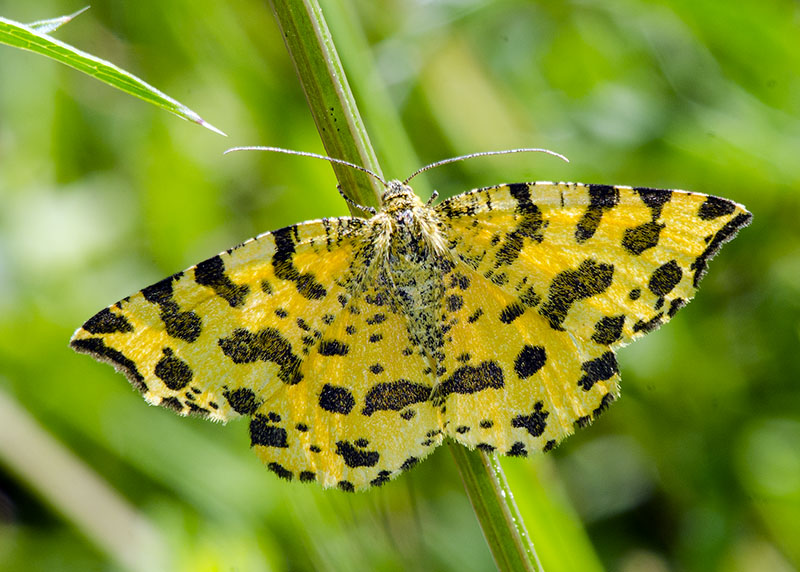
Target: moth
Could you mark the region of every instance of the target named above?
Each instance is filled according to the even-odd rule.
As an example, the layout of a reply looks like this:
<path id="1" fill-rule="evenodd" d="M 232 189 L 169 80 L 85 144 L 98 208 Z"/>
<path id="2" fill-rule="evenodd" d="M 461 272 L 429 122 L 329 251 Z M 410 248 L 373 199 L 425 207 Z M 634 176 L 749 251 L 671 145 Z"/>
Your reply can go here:
<path id="1" fill-rule="evenodd" d="M 251 445 L 269 469 L 281 477 L 352 491 L 383 484 L 418 463 L 448 437 L 468 447 L 517 457 L 547 451 L 604 411 L 619 396 L 619 374 L 615 350 L 668 322 L 693 297 L 712 257 L 752 219 L 745 207 L 723 198 L 679 190 L 553 182 L 504 184 L 470 191 L 434 204 L 420 201 L 406 181 L 385 181 L 371 172 L 384 186 L 380 210 L 365 218 L 351 216 L 308 221 L 263 234 L 152 285 L 97 313 L 75 332 L 70 346 L 122 371 L 149 403 L 222 421 L 248 416 Z"/>

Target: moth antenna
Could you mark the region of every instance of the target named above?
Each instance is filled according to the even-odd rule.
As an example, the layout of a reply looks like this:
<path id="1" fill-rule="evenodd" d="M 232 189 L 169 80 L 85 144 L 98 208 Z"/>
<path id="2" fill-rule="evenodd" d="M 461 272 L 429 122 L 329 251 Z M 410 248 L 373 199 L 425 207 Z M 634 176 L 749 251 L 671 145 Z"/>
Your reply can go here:
<path id="1" fill-rule="evenodd" d="M 231 148 L 225 151 L 224 155 L 235 151 L 250 150 L 267 151 L 314 158 L 321 159 L 333 163 L 344 165 L 356 169 L 369 175 L 381 183 L 385 189 L 389 185 L 383 178 L 367 168 L 361 166 L 344 160 L 330 157 L 314 153 L 286 149 L 282 148 L 265 146 L 244 146 Z"/>
<path id="2" fill-rule="evenodd" d="M 428 170 L 447 164 L 477 157 L 526 152 L 542 152 L 560 158 L 566 162 L 570 162 L 565 156 L 551 150 L 539 148 L 519 148 L 515 149 L 480 152 L 459 156 L 438 161 L 420 168 L 402 182 L 407 185 L 409 181 L 418 175 Z"/>
<path id="3" fill-rule="evenodd" d="M 361 205 L 350 198 L 346 196 L 341 187 L 341 185 L 337 185 L 337 189 L 339 193 L 348 205 L 355 208 L 368 213 L 371 215 L 376 215 L 377 211 L 374 207 Z"/>
<path id="4" fill-rule="evenodd" d="M 436 190 L 434 190 L 426 203 L 426 206 L 430 206 L 438 197 L 440 193 Z"/>

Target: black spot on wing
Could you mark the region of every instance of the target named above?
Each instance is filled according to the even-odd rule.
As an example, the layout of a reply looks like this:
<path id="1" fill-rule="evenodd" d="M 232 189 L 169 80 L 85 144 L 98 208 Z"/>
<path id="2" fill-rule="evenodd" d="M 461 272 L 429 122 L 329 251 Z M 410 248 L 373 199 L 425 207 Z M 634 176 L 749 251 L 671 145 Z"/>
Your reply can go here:
<path id="1" fill-rule="evenodd" d="M 133 327 L 125 316 L 111 312 L 107 307 L 85 322 L 82 328 L 92 334 L 128 333 L 134 331 Z"/>
<path id="2" fill-rule="evenodd" d="M 362 467 L 371 467 L 376 465 L 380 458 L 380 454 L 376 451 L 365 451 L 359 449 L 348 441 L 338 441 L 336 444 L 336 454 L 342 457 L 346 465 L 351 468 Z"/>
<path id="3" fill-rule="evenodd" d="M 574 426 L 577 430 L 577 428 L 584 428 L 588 426 L 591 422 L 592 418 L 588 415 L 577 418 L 574 422 Z"/>
<path id="4" fill-rule="evenodd" d="M 344 356 L 348 354 L 349 350 L 349 345 L 338 340 L 322 340 L 319 345 L 318 349 L 318 353 L 323 356 Z"/>
<path id="5" fill-rule="evenodd" d="M 242 415 L 253 415 L 261 403 L 252 390 L 247 388 L 238 388 L 231 391 L 224 391 L 223 395 L 229 403 L 232 409 L 236 412 Z"/>
<path id="6" fill-rule="evenodd" d="M 294 257 L 296 240 L 295 236 L 296 226 L 290 226 L 272 233 L 276 248 L 272 260 L 273 268 L 278 278 L 294 282 L 299 293 L 304 297 L 311 300 L 320 299 L 327 295 L 327 291 L 316 279 L 315 275 L 311 272 L 301 273 L 294 265 Z"/>
<path id="7" fill-rule="evenodd" d="M 647 222 L 636 227 L 625 229 L 621 243 L 622 247 L 629 253 L 637 256 L 646 250 L 657 246 L 661 231 L 665 225 L 653 222 Z"/>
<path id="8" fill-rule="evenodd" d="M 601 294 L 611 285 L 614 270 L 614 266 L 610 264 L 600 263 L 592 259 L 587 259 L 581 263 L 577 269 L 566 270 L 556 275 L 550 284 L 548 298 L 539 311 L 549 322 L 553 329 L 562 330 L 562 324 L 573 303 L 582 299 Z"/>
<path id="9" fill-rule="evenodd" d="M 457 294 L 452 294 L 446 298 L 446 307 L 449 312 L 455 312 L 459 310 L 463 305 L 463 297 Z"/>
<path id="10" fill-rule="evenodd" d="M 177 397 L 171 396 L 162 399 L 159 404 L 159 405 L 172 410 L 178 413 L 183 413 L 184 409 L 183 403 Z"/>
<path id="11" fill-rule="evenodd" d="M 412 382 L 402 379 L 394 382 L 377 384 L 370 389 L 365 398 L 365 406 L 361 412 L 368 416 L 377 411 L 390 410 L 399 411 L 409 405 L 427 401 L 431 394 L 431 386 Z"/>
<path id="12" fill-rule="evenodd" d="M 545 225 L 541 211 L 531 200 L 530 188 L 527 183 L 510 184 L 508 187 L 510 195 L 517 201 L 515 212 L 519 217 L 516 228 L 504 236 L 503 242 L 495 254 L 496 268 L 502 265 L 512 264 L 517 258 L 524 245 L 524 239 L 529 239 L 535 242 L 540 242 L 544 239 L 543 232 Z"/>
<path id="13" fill-rule="evenodd" d="M 474 313 L 467 318 L 467 322 L 469 323 L 473 323 L 477 321 L 483 314 L 484 313 L 482 308 L 478 308 Z"/>
<path id="14" fill-rule="evenodd" d="M 665 296 L 672 291 L 681 280 L 683 275 L 682 270 L 675 259 L 655 269 L 649 280 L 648 287 L 651 291 L 658 296 Z"/>
<path id="15" fill-rule="evenodd" d="M 512 264 L 518 257 L 524 244 L 524 238 L 518 231 L 514 231 L 507 234 L 502 245 L 497 251 L 495 255 L 495 261 L 496 267 Z"/>
<path id="16" fill-rule="evenodd" d="M 286 480 L 291 481 L 293 477 L 293 473 L 278 463 L 276 462 L 271 462 L 267 464 L 267 469 L 274 473 L 279 477 Z"/>
<path id="17" fill-rule="evenodd" d="M 594 409 L 592 413 L 593 419 L 597 419 L 597 417 L 601 414 L 615 401 L 616 397 L 610 393 L 605 394 L 597 408 Z"/>
<path id="18" fill-rule="evenodd" d="M 272 362 L 279 366 L 278 377 L 283 382 L 291 385 L 300 382 L 303 376 L 299 371 L 301 360 L 293 352 L 292 346 L 277 329 L 268 327 L 254 333 L 242 328 L 237 328 L 230 337 L 218 339 L 218 343 L 224 354 L 237 364 L 248 363 L 259 361 Z"/>
<path id="19" fill-rule="evenodd" d="M 225 273 L 225 268 L 224 263 L 221 257 L 218 255 L 198 264 L 194 270 L 195 280 L 198 284 L 209 287 L 219 296 L 225 300 L 232 307 L 237 307 L 243 305 L 249 292 L 249 286 L 245 285 L 236 285 Z"/>
<path id="20" fill-rule="evenodd" d="M 529 454 L 523 442 L 515 442 L 512 446 L 506 453 L 507 456 L 525 457 Z"/>
<path id="21" fill-rule="evenodd" d="M 172 390 L 179 390 L 184 388 L 191 380 L 193 376 L 192 370 L 187 363 L 174 355 L 172 349 L 168 348 L 162 348 L 163 356 L 157 363 L 154 369 L 155 375 L 162 380 L 167 387 Z"/>
<path id="22" fill-rule="evenodd" d="M 546 355 L 545 348 L 541 346 L 526 345 L 522 349 L 515 359 L 514 366 L 515 371 L 521 379 L 525 379 L 533 375 L 541 369 L 546 364 Z"/>
<path id="23" fill-rule="evenodd" d="M 467 290 L 470 285 L 470 281 L 468 277 L 460 273 L 455 273 L 451 274 L 450 288 L 454 288 L 458 287 L 462 290 Z"/>
<path id="24" fill-rule="evenodd" d="M 669 190 L 648 188 L 646 187 L 636 187 L 632 190 L 638 194 L 640 198 L 651 211 L 652 220 L 655 221 L 661 216 L 663 205 L 670 201 L 673 193 Z"/>
<path id="25" fill-rule="evenodd" d="M 419 461 L 418 457 L 410 456 L 403 462 L 401 466 L 401 470 L 405 471 L 409 470 L 415 466 Z"/>
<path id="26" fill-rule="evenodd" d="M 605 185 L 588 185 L 587 190 L 589 195 L 590 203 L 585 212 L 577 224 L 575 233 L 576 241 L 580 244 L 592 237 L 595 233 L 601 221 L 604 211 L 615 207 L 619 202 L 619 190 L 613 186 Z"/>
<path id="27" fill-rule="evenodd" d="M 674 316 L 679 310 L 687 304 L 686 300 L 682 298 L 676 298 L 670 302 L 670 306 L 667 313 L 670 318 Z"/>
<path id="28" fill-rule="evenodd" d="M 595 325 L 595 330 L 591 338 L 595 343 L 603 345 L 609 345 L 620 339 L 624 323 L 625 315 L 613 316 L 615 317 L 608 316 L 601 318 Z"/>
<path id="29" fill-rule="evenodd" d="M 142 290 L 142 294 L 147 301 L 159 306 L 160 315 L 168 335 L 174 338 L 192 343 L 200 336 L 202 323 L 200 317 L 192 311 L 181 311 L 179 306 L 173 298 L 173 281 L 177 280 L 183 273 L 178 273 Z"/>
<path id="30" fill-rule="evenodd" d="M 384 322 L 386 318 L 385 314 L 381 313 L 375 313 L 372 317 L 366 318 L 366 323 L 369 325 L 376 325 Z"/>
<path id="31" fill-rule="evenodd" d="M 543 410 L 543 403 L 540 401 L 534 405 L 533 411 L 529 414 L 523 415 L 519 415 L 513 418 L 511 422 L 512 427 L 519 428 L 524 428 L 532 437 L 538 437 L 542 435 L 546 427 L 546 422 L 549 412 Z"/>
<path id="32" fill-rule="evenodd" d="M 349 414 L 355 405 L 355 399 L 352 394 L 347 388 L 325 384 L 320 392 L 319 403 L 320 407 L 324 410 L 332 413 Z"/>
<path id="33" fill-rule="evenodd" d="M 383 470 L 378 473 L 378 477 L 370 481 L 370 486 L 381 486 L 389 481 L 391 476 L 391 471 Z"/>
<path id="34" fill-rule="evenodd" d="M 663 312 L 660 312 L 648 321 L 639 320 L 634 324 L 632 328 L 634 332 L 639 332 L 648 333 L 656 329 L 660 326 L 662 322 Z"/>
<path id="35" fill-rule="evenodd" d="M 700 207 L 698 213 L 698 217 L 702 220 L 712 220 L 719 217 L 731 214 L 735 211 L 736 205 L 732 201 L 722 198 L 714 196 L 708 196 L 704 202 Z"/>
<path id="36" fill-rule="evenodd" d="M 501 312 L 499 318 L 502 323 L 509 324 L 524 313 L 525 309 L 519 302 L 513 302 L 504 308 Z"/>
<path id="37" fill-rule="evenodd" d="M 256 446 L 256 445 L 269 447 L 284 448 L 288 448 L 287 434 L 286 430 L 281 427 L 272 424 L 266 416 L 258 414 L 251 419 L 249 427 L 251 440 L 251 445 Z"/>
<path id="38" fill-rule="evenodd" d="M 521 303 L 527 307 L 533 308 L 538 305 L 541 301 L 541 297 L 537 294 L 532 286 L 528 287 L 521 292 L 519 298 Z"/>
<path id="39" fill-rule="evenodd" d="M 204 416 L 209 414 L 209 411 L 206 409 L 197 405 L 197 404 L 190 402 L 185 402 L 191 412 L 189 413 L 198 414 Z"/>
<path id="40" fill-rule="evenodd" d="M 474 367 L 469 365 L 465 365 L 455 370 L 451 376 L 441 381 L 435 388 L 431 397 L 435 406 L 441 405 L 449 394 L 455 393 L 470 394 L 490 388 L 499 389 L 504 387 L 504 380 L 503 371 L 497 363 L 492 361 L 485 361 Z"/>
<path id="41" fill-rule="evenodd" d="M 578 383 L 585 391 L 589 391 L 597 381 L 610 379 L 618 373 L 618 365 L 615 355 L 612 351 L 608 351 L 597 358 L 584 362 L 581 367 L 584 373 Z"/>

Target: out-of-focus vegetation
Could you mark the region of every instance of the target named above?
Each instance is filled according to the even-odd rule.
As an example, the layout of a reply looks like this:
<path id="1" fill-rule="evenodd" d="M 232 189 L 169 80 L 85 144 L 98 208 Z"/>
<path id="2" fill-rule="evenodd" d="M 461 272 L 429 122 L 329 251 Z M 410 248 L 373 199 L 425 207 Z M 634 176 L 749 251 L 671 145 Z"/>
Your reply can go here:
<path id="1" fill-rule="evenodd" d="M 794 0 L 727 3 L 710 0 L 646 2 L 351 2 L 332 0 L 321 2 L 386 176 L 402 177 L 429 161 L 467 152 L 522 146 L 544 146 L 569 155 L 570 165 L 545 156 L 498 156 L 444 167 L 414 180 L 422 194 L 435 187 L 445 196 L 488 184 L 539 179 L 686 188 L 742 201 L 756 215 L 752 224 L 716 258 L 696 300 L 664 328 L 620 352 L 624 396 L 599 421 L 544 457 L 503 462 L 546 570 L 565 570 L 575 566 L 629 570 L 790 570 L 800 566 L 800 211 L 800 7 Z M 328 164 L 274 154 L 221 154 L 228 145 L 266 144 L 320 152 L 320 144 L 277 27 L 265 2 L 145 1 L 96 3 L 54 35 L 143 77 L 229 134 L 226 140 L 38 56 L 0 46 L 0 450 L 0 569 L 7 570 L 202 570 L 487 569 L 493 565 L 446 447 L 406 475 L 375 492 L 353 495 L 278 480 L 249 452 L 246 422 L 219 426 L 147 406 L 120 374 L 66 347 L 71 331 L 99 309 L 140 288 L 263 231 L 302 220 L 347 213 Z M 29 23 L 82 8 L 63 1 L 22 3 L 1 0 L 0 16 Z"/>

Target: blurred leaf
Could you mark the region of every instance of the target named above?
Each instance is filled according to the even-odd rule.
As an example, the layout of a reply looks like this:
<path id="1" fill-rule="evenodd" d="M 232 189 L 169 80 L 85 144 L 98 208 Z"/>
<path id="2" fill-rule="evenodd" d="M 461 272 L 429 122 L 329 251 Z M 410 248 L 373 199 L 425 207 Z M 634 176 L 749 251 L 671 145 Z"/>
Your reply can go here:
<path id="1" fill-rule="evenodd" d="M 53 30 L 79 13 L 70 16 L 37 22 L 29 26 L 0 17 L 0 43 L 35 52 L 60 62 L 125 92 L 162 108 L 182 118 L 193 122 L 224 136 L 223 132 L 204 120 L 193 111 L 132 74 L 107 61 L 98 58 L 53 38 L 40 30 Z"/>

